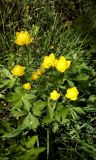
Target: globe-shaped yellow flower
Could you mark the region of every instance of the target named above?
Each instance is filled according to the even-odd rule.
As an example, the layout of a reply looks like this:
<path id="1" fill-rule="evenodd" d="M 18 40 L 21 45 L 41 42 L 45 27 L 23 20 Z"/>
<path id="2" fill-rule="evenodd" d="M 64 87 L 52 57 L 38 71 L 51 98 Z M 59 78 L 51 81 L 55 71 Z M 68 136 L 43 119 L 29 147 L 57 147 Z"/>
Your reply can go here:
<path id="1" fill-rule="evenodd" d="M 64 56 L 61 56 L 57 62 L 55 66 L 57 70 L 63 73 L 67 68 L 67 62 Z"/>
<path id="2" fill-rule="evenodd" d="M 42 66 L 43 68 L 48 69 L 51 67 L 54 67 L 57 61 L 55 58 L 54 52 L 53 54 L 52 52 L 49 56 L 45 56 L 43 61 Z"/>
<path id="3" fill-rule="evenodd" d="M 11 71 L 11 73 L 15 76 L 20 76 L 24 75 L 24 73 L 25 67 L 24 67 L 20 65 L 15 65 Z"/>
<path id="4" fill-rule="evenodd" d="M 67 65 L 67 69 L 70 67 L 71 61 L 68 60 L 66 61 Z"/>
<path id="5" fill-rule="evenodd" d="M 59 93 L 55 90 L 53 90 L 50 94 L 50 99 L 54 100 L 55 101 L 59 99 L 60 95 L 60 93 Z"/>
<path id="6" fill-rule="evenodd" d="M 56 64 L 57 62 L 57 58 L 56 60 L 55 57 L 54 53 L 51 53 L 49 56 L 49 57 L 51 60 L 51 65 L 53 68 Z"/>
<path id="7" fill-rule="evenodd" d="M 27 45 L 31 43 L 32 41 L 32 39 L 27 31 L 23 31 L 19 32 L 16 32 L 16 38 L 15 43 L 18 45 Z"/>
<path id="8" fill-rule="evenodd" d="M 35 80 L 39 79 L 40 75 L 37 74 L 37 72 L 33 72 L 31 78 L 33 79 L 31 80 Z"/>
<path id="9" fill-rule="evenodd" d="M 29 82 L 28 82 L 24 84 L 23 83 L 23 88 L 26 90 L 30 90 L 31 88 L 31 86 Z"/>
<path id="10" fill-rule="evenodd" d="M 45 70 L 42 66 L 41 68 L 37 69 L 36 73 L 40 76 L 45 72 Z"/>
<path id="11" fill-rule="evenodd" d="M 74 100 L 72 101 L 77 100 L 77 97 L 79 93 L 76 87 L 72 87 L 72 88 L 67 89 L 67 92 L 65 96 L 71 100 Z"/>

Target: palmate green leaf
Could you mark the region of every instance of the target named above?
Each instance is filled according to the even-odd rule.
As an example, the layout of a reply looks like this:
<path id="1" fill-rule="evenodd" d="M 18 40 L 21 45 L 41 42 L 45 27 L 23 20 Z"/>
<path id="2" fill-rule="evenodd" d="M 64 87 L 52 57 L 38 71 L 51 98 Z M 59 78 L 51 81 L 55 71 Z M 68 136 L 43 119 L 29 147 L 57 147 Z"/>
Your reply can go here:
<path id="1" fill-rule="evenodd" d="M 23 106 L 26 111 L 27 109 L 28 113 L 29 111 L 32 106 L 29 100 L 24 98 L 23 96 L 22 99 L 22 100 L 24 104 L 24 106 Z"/>
<path id="2" fill-rule="evenodd" d="M 56 112 L 55 114 L 55 118 L 57 122 L 61 122 L 61 113 Z"/>
<path id="3" fill-rule="evenodd" d="M 5 99 L 5 95 L 1 94 L 0 95 L 0 99 Z"/>
<path id="4" fill-rule="evenodd" d="M 74 66 L 73 64 L 71 70 L 72 68 L 72 73 L 80 73 L 80 76 L 82 74 L 83 75 L 84 74 L 85 76 L 85 73 L 81 73 L 81 70 L 86 70 L 84 69 L 88 70 L 90 68 L 86 65 L 87 64 L 83 62 L 82 64 L 83 59 L 81 59 L 83 58 L 79 59 L 79 61 L 75 61 Z M 78 74 L 78 76 L 79 76 L 79 75 Z"/>
<path id="5" fill-rule="evenodd" d="M 25 92 L 24 93 L 24 88 L 23 90 L 22 86 L 17 86 L 19 87 L 15 87 L 14 92 L 15 90 L 15 93 L 21 96 L 22 95 L 23 96 Z"/>
<path id="6" fill-rule="evenodd" d="M 60 123 L 64 124 L 66 122 L 66 118 L 68 114 L 69 110 L 69 108 L 67 107 L 65 107 L 61 104 L 63 103 L 58 103 L 57 106 L 55 114 L 55 119 Z"/>
<path id="7" fill-rule="evenodd" d="M 13 77 L 13 75 L 8 71 L 10 70 L 8 70 L 4 68 L 3 67 L 2 72 L 7 78 L 12 79 Z"/>
<path id="8" fill-rule="evenodd" d="M 89 101 L 93 102 L 96 101 L 96 95 L 92 95 L 89 97 Z"/>
<path id="9" fill-rule="evenodd" d="M 39 147 L 41 148 L 32 148 L 27 150 L 27 152 L 31 155 L 38 156 L 40 153 L 45 151 L 47 149 L 43 147 Z"/>
<path id="10" fill-rule="evenodd" d="M 16 153 L 15 154 L 15 156 L 19 155 L 25 152 L 26 152 L 26 148 L 24 147 L 20 144 L 18 144 L 15 140 L 14 143 L 10 143 L 12 144 L 8 147 L 8 151 L 7 155 L 8 155 L 12 152 Z M 10 139 L 10 141 L 11 141 L 11 140 Z"/>
<path id="11" fill-rule="evenodd" d="M 9 82 L 7 86 L 9 87 L 7 88 L 11 88 L 15 85 L 16 79 L 16 78 L 12 78 Z"/>
<path id="12" fill-rule="evenodd" d="M 35 147 L 34 146 L 37 141 L 37 136 L 32 136 L 26 143 L 26 147 L 29 148 Z"/>
<path id="13" fill-rule="evenodd" d="M 31 100 L 35 98 L 37 96 L 34 95 L 25 93 L 22 97 L 22 101 L 24 105 L 23 107 L 25 107 L 23 108 L 29 112 L 31 107 L 32 107 L 32 105 L 30 101 Z"/>
<path id="14" fill-rule="evenodd" d="M 23 153 L 23 154 L 18 157 L 19 156 L 15 157 L 16 160 L 20 159 L 18 160 L 32 160 L 30 159 L 35 160 L 37 160 L 38 156 L 41 152 L 45 151 L 46 148 L 42 147 L 38 148 L 34 148 L 28 149 L 24 152 Z"/>
<path id="15" fill-rule="evenodd" d="M 7 97 L 6 98 L 7 101 L 10 102 L 14 103 L 19 101 L 22 101 L 22 95 L 23 97 L 25 93 L 23 88 L 21 87 L 23 86 L 20 86 L 15 88 L 15 92 L 13 92 L 9 93 Z M 15 105 L 16 104 L 14 104 L 14 105 Z"/>
<path id="16" fill-rule="evenodd" d="M 15 107 L 20 108 L 22 105 L 22 99 L 20 98 L 19 97 L 17 101 L 13 101 L 12 103 L 13 107 L 14 107 L 17 108 Z"/>
<path id="17" fill-rule="evenodd" d="M 47 125 L 51 123 L 52 121 L 49 117 L 49 115 L 47 115 L 42 119 L 42 123 L 41 121 L 42 125 L 47 124 Z"/>
<path id="18" fill-rule="evenodd" d="M 3 124 L 0 124 L 0 133 L 3 134 L 7 132 L 11 132 L 12 130 L 11 125 L 10 127 L 10 123 L 5 120 L 1 123 Z"/>
<path id="19" fill-rule="evenodd" d="M 13 130 L 12 132 L 6 133 L 1 137 L 3 138 L 11 138 L 15 137 L 22 132 L 23 129 L 22 126 L 17 127 L 19 128 Z"/>
<path id="20" fill-rule="evenodd" d="M 12 92 L 7 95 L 9 96 L 6 96 L 6 100 L 7 102 L 11 102 L 13 107 L 17 108 L 15 107 L 19 108 L 18 107 L 20 108 L 22 105 L 22 95 L 19 95 L 13 92 Z"/>
<path id="21" fill-rule="evenodd" d="M 45 108 L 46 104 L 46 102 L 44 101 L 38 100 L 40 101 L 37 101 L 33 103 L 33 107 L 37 109 L 42 110 Z"/>
<path id="22" fill-rule="evenodd" d="M 62 115 L 61 113 L 62 118 L 62 122 L 66 122 L 66 118 L 68 114 L 69 110 L 69 108 L 64 108 L 66 109 L 62 110 Z"/>
<path id="23" fill-rule="evenodd" d="M 28 99 L 26 100 L 31 100 L 37 97 L 35 95 L 30 93 L 31 94 L 25 93 L 27 94 L 24 94 L 23 98 Z"/>
<path id="24" fill-rule="evenodd" d="M 25 129 L 27 128 L 32 129 L 34 130 L 38 127 L 39 123 L 38 119 L 30 113 L 25 117 L 26 118 L 22 121 L 24 122 L 19 126 L 18 127 L 17 129 L 13 129 L 13 131 L 9 133 L 6 133 L 1 137 L 6 138 L 10 138 L 15 137 L 19 134 Z"/>
<path id="25" fill-rule="evenodd" d="M 88 67 L 87 64 L 88 63 L 82 62 L 80 65 L 81 68 L 85 69 L 89 69 L 89 65 Z"/>
<path id="26" fill-rule="evenodd" d="M 37 128 L 39 124 L 39 122 L 38 118 L 37 118 L 30 113 L 29 113 L 24 120 L 22 126 L 22 128 L 26 128 L 33 129 L 33 130 Z"/>
<path id="27" fill-rule="evenodd" d="M 52 128 L 52 131 L 55 133 L 58 131 L 59 127 L 58 123 L 55 123 Z"/>
<path id="28" fill-rule="evenodd" d="M 72 107 L 72 109 L 76 111 L 76 112 L 80 114 L 84 114 L 85 112 L 84 113 L 83 108 L 79 107 Z"/>
<path id="29" fill-rule="evenodd" d="M 15 157 L 15 160 L 30 160 L 28 159 L 32 158 L 32 160 L 37 160 L 33 158 L 35 157 L 30 157 L 30 155 L 28 153 L 24 152 L 22 152 L 24 153 L 20 155 Z"/>
<path id="30" fill-rule="evenodd" d="M 32 110 L 34 115 L 37 116 L 41 116 L 41 115 L 43 111 L 42 111 L 46 106 L 46 102 L 44 101 L 38 100 L 40 101 L 37 101 L 33 103 L 33 107 Z"/>
<path id="31" fill-rule="evenodd" d="M 6 80 L 3 80 L 1 84 L 0 83 L 0 88 L 4 88 L 3 87 L 8 85 L 10 83 L 10 79 Z"/>
<path id="32" fill-rule="evenodd" d="M 65 108 L 64 110 L 61 110 L 61 112 L 56 112 L 55 115 L 55 119 L 60 123 L 65 124 L 67 120 L 66 118 L 68 114 L 69 110 L 69 108 Z"/>
<path id="33" fill-rule="evenodd" d="M 74 87 L 74 83 L 72 81 L 68 80 L 67 79 L 68 84 L 70 87 Z"/>
<path id="34" fill-rule="evenodd" d="M 36 96 L 31 94 L 27 94 L 21 86 L 20 87 L 16 87 L 15 90 L 15 92 L 12 92 L 9 94 L 8 95 L 6 98 L 7 101 L 12 103 L 12 106 L 16 108 L 17 107 L 18 108 L 19 106 L 19 109 L 22 105 L 24 108 L 24 109 L 28 111 L 29 113 L 29 111 L 32 106 L 30 100 L 35 98 Z"/>
<path id="35" fill-rule="evenodd" d="M 23 110 L 19 108 L 13 107 L 11 110 L 11 112 L 13 116 L 14 117 L 18 118 L 21 117 L 26 114 L 26 111 Z"/>
<path id="36" fill-rule="evenodd" d="M 82 79 L 84 81 L 89 79 L 89 76 L 85 74 L 81 73 L 79 74 L 75 77 L 75 80 L 81 81 Z"/>

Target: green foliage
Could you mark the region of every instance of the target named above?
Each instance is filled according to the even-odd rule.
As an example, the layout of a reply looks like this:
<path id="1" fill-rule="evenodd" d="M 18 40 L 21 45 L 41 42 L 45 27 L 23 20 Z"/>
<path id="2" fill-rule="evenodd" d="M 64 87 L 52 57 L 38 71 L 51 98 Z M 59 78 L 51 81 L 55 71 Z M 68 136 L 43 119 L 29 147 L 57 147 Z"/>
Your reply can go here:
<path id="1" fill-rule="evenodd" d="M 32 112 L 33 110 L 33 115 L 38 116 L 42 116 L 40 115 L 44 112 L 41 111 L 45 108 L 46 105 L 46 102 L 44 101 L 39 100 L 39 101 L 34 102 L 33 105 Z"/>
<path id="2" fill-rule="evenodd" d="M 1 15 L 0 29 L 2 32 L 0 38 L 0 50 L 1 54 L 0 61 L 1 62 L 0 67 L 0 144 L 1 148 L 0 153 L 0 159 L 4 160 L 8 159 L 12 160 L 14 159 L 27 160 L 46 159 L 66 160 L 81 159 L 89 159 L 96 160 L 96 147 L 95 143 L 96 139 L 95 132 L 95 124 L 96 102 L 95 89 L 96 83 L 95 76 L 96 78 L 95 64 L 96 64 L 94 55 L 96 48 L 94 41 L 90 35 L 95 27 L 95 18 L 93 17 L 91 25 L 88 29 L 88 33 L 86 35 L 86 27 L 81 33 L 80 21 L 78 18 L 78 24 L 73 24 L 70 21 L 70 15 L 65 15 L 65 10 L 63 13 L 62 7 L 69 3 L 71 4 L 66 9 L 66 11 L 70 10 L 70 6 L 75 16 L 71 17 L 71 21 L 81 13 L 82 3 L 79 1 L 76 3 L 72 1 L 50 1 L 43 0 L 25 1 L 16 1 L 6 0 L 4 3 L 2 0 L 1 6 L 5 7 L 4 12 L 2 7 L 1 11 L 0 9 Z M 46 69 L 44 73 L 40 76 L 38 80 L 34 81 L 31 78 L 31 74 L 39 68 L 40 68 L 44 56 L 51 54 L 49 53 L 54 53 L 56 57 L 64 56 L 66 59 L 71 61 L 70 67 L 63 73 L 61 73 L 54 68 Z M 27 30 L 33 38 L 33 42 L 27 46 L 17 46 L 15 43 L 15 31 Z M 77 101 L 71 101 L 65 97 L 67 89 L 75 86 L 78 88 L 79 93 Z M 26 67 L 24 76 L 18 77 L 12 75 L 11 71 L 15 64 L 19 64 Z M 60 93 L 60 98 L 56 101 L 50 100 L 50 92 L 55 89 Z M 30 82 L 31 86 L 31 90 L 25 90 L 22 85 L 27 82 Z M 74 8 L 76 4 L 80 4 L 79 9 L 79 13 L 76 12 L 76 8 Z M 88 7 L 94 2 L 89 2 L 86 11 L 87 14 L 89 10 Z M 91 12 L 90 13 L 90 17 L 92 17 Z M 47 157 L 46 154 L 46 149 L 47 151 Z M 85 1 L 83 5 L 84 8 Z M 67 21 L 67 23 L 63 22 Z"/>

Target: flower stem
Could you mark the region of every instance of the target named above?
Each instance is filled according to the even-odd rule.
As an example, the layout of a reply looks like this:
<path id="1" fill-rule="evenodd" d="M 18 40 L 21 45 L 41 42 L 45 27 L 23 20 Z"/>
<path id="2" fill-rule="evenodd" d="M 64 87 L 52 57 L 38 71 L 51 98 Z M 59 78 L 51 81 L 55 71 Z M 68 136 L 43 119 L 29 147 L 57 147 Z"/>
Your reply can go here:
<path id="1" fill-rule="evenodd" d="M 53 106 L 53 111 L 54 111 L 57 103 L 56 101 Z"/>
<path id="2" fill-rule="evenodd" d="M 39 148 L 39 139 L 37 135 L 37 148 Z"/>
<path id="3" fill-rule="evenodd" d="M 49 159 L 49 128 L 47 128 L 47 160 Z"/>

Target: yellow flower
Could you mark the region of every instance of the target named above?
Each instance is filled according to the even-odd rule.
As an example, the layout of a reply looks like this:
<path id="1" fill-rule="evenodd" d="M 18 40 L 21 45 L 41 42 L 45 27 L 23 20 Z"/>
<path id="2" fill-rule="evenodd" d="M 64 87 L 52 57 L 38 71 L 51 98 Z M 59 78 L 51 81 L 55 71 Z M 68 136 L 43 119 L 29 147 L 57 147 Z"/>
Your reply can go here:
<path id="1" fill-rule="evenodd" d="M 55 66 L 57 70 L 63 73 L 67 68 L 68 66 L 67 62 L 64 56 L 61 56 L 57 62 Z"/>
<path id="2" fill-rule="evenodd" d="M 66 63 L 67 61 L 67 69 L 70 67 L 71 61 L 67 60 Z"/>
<path id="3" fill-rule="evenodd" d="M 41 68 L 37 69 L 36 73 L 40 76 L 45 72 L 45 70 L 42 66 Z"/>
<path id="4" fill-rule="evenodd" d="M 51 66 L 49 56 L 45 56 L 43 61 L 42 66 L 44 68 L 50 68 Z"/>
<path id="5" fill-rule="evenodd" d="M 36 80 L 39 79 L 40 76 L 36 73 L 38 72 L 33 72 L 32 74 L 32 78 L 31 76 L 32 80 Z"/>
<path id="6" fill-rule="evenodd" d="M 31 88 L 31 86 L 29 82 L 28 82 L 24 84 L 23 83 L 23 88 L 27 90 L 30 90 Z"/>
<path id="7" fill-rule="evenodd" d="M 42 66 L 43 68 L 47 69 L 51 67 L 54 67 L 57 61 L 56 61 L 54 53 L 52 53 L 48 56 L 45 56 L 43 61 Z"/>
<path id="8" fill-rule="evenodd" d="M 54 100 L 55 101 L 59 99 L 60 95 L 60 93 L 59 93 L 55 90 L 53 90 L 50 94 L 50 99 Z"/>
<path id="9" fill-rule="evenodd" d="M 55 57 L 54 53 L 51 53 L 49 56 L 49 57 L 51 60 L 51 65 L 53 68 L 56 64 L 57 62 L 57 58 L 56 60 Z"/>
<path id="10" fill-rule="evenodd" d="M 25 67 L 19 65 L 15 65 L 13 69 L 12 68 L 11 73 L 15 76 L 20 76 L 24 75 L 24 73 Z"/>
<path id="11" fill-rule="evenodd" d="M 67 92 L 66 97 L 70 99 L 71 100 L 76 100 L 79 93 L 76 87 L 73 87 L 68 89 L 67 88 Z"/>
<path id="12" fill-rule="evenodd" d="M 31 43 L 32 41 L 32 39 L 27 31 L 23 31 L 19 32 L 16 32 L 16 38 L 15 43 L 18 45 L 27 45 Z"/>

